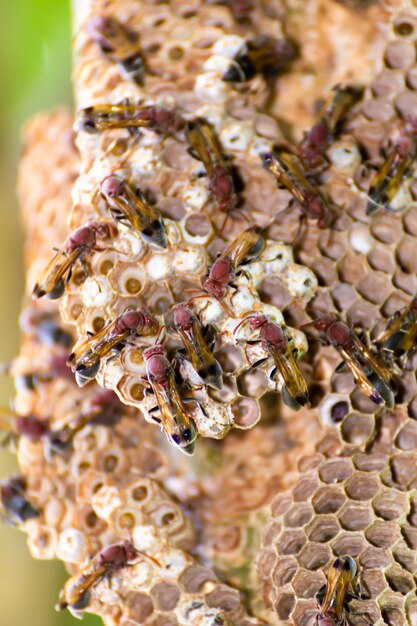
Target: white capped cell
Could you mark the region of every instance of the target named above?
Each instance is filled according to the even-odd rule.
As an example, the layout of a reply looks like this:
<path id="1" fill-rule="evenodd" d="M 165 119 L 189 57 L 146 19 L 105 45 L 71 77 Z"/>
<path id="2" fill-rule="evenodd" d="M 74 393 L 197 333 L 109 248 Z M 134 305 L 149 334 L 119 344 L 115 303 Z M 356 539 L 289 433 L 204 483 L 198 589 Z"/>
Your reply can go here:
<path id="1" fill-rule="evenodd" d="M 226 314 L 219 301 L 214 298 L 203 296 L 199 297 L 196 297 L 193 301 L 202 321 L 203 325 L 213 324 L 220 323 L 224 319 Z"/>
<path id="2" fill-rule="evenodd" d="M 217 40 L 212 47 L 213 53 L 219 55 L 231 58 L 245 54 L 247 51 L 247 45 L 244 39 L 236 35 L 225 35 Z"/>
<path id="3" fill-rule="evenodd" d="M 270 271 L 277 271 L 281 272 L 293 262 L 293 252 L 291 247 L 280 242 L 272 242 L 271 240 L 267 240 L 266 245 L 261 254 L 261 260 L 271 263 L 271 265 L 265 265 L 265 269 L 270 273 Z"/>
<path id="4" fill-rule="evenodd" d="M 296 298 L 300 297 L 307 298 L 311 298 L 318 286 L 317 279 L 312 270 L 304 266 L 293 264 L 286 269 L 285 276 L 285 283 L 291 295 Z"/>
<path id="5" fill-rule="evenodd" d="M 129 228 L 119 224 L 119 236 L 112 246 L 117 252 L 126 256 L 131 260 L 138 258 L 146 251 L 147 247 L 145 243 L 141 238 L 139 233 L 135 233 Z"/>
<path id="6" fill-rule="evenodd" d="M 186 209 L 195 210 L 201 210 L 208 201 L 210 194 L 207 187 L 207 177 L 197 178 L 191 182 L 184 188 L 182 198 Z"/>
<path id="7" fill-rule="evenodd" d="M 231 296 L 230 300 L 232 305 L 231 307 L 234 313 L 238 317 L 242 317 L 249 312 L 253 311 L 255 306 L 259 299 L 255 296 L 255 292 L 244 285 L 239 284 L 238 288 Z"/>
<path id="8" fill-rule="evenodd" d="M 138 525 L 133 529 L 132 536 L 132 541 L 135 548 L 137 550 L 152 554 L 156 554 L 160 548 L 161 550 L 161 537 L 154 526 L 147 525 Z"/>
<path id="9" fill-rule="evenodd" d="M 150 586 L 154 577 L 155 569 L 153 564 L 145 559 L 135 565 L 129 565 L 129 582 L 132 588 L 135 588 L 141 590 L 146 587 Z"/>
<path id="10" fill-rule="evenodd" d="M 86 558 L 87 554 L 85 537 L 80 531 L 70 527 L 65 529 L 59 534 L 57 550 L 56 551 L 56 556 L 64 562 L 73 563 L 80 563 Z"/>
<path id="11" fill-rule="evenodd" d="M 346 137 L 332 144 L 326 154 L 336 169 L 343 171 L 347 170 L 350 171 L 355 170 L 360 164 L 362 159 L 357 145 L 352 138 Z"/>
<path id="12" fill-rule="evenodd" d="M 234 419 L 230 407 L 219 403 L 207 398 L 207 401 L 201 403 L 204 411 L 199 410 L 194 413 L 193 417 L 199 432 L 202 436 L 218 439 L 222 439 L 227 433 L 233 425 Z"/>
<path id="13" fill-rule="evenodd" d="M 95 276 L 93 277 L 89 277 L 85 280 L 80 289 L 80 297 L 85 307 L 101 307 L 107 305 L 112 299 L 114 294 L 109 280 L 104 276 Z"/>
<path id="14" fill-rule="evenodd" d="M 233 151 L 245 151 L 248 147 L 253 138 L 254 132 L 252 128 L 248 123 L 238 122 L 232 122 L 223 126 L 219 134 L 222 145 L 225 149 Z"/>
<path id="15" fill-rule="evenodd" d="M 175 255 L 173 259 L 173 267 L 177 272 L 182 273 L 198 272 L 204 270 L 206 259 L 205 250 L 200 246 L 195 246 L 195 247 L 183 250 L 179 250 Z"/>
<path id="16" fill-rule="evenodd" d="M 223 102 L 227 97 L 231 89 L 225 82 L 220 80 L 217 72 L 206 72 L 206 73 L 198 75 L 194 86 L 194 91 L 197 97 L 209 102 Z"/>
<path id="17" fill-rule="evenodd" d="M 158 569 L 158 573 L 161 578 L 179 578 L 179 577 L 189 563 L 187 560 L 183 551 L 172 548 L 167 550 L 165 548 L 160 554 L 158 558 L 162 567 Z"/>
<path id="18" fill-rule="evenodd" d="M 364 255 L 368 253 L 371 249 L 373 245 L 374 241 L 372 236 L 369 231 L 369 227 L 365 224 L 355 223 L 352 227 L 349 233 L 349 242 L 351 246 L 354 251 Z"/>
<path id="19" fill-rule="evenodd" d="M 298 353 L 298 358 L 300 358 L 307 352 L 308 348 L 308 344 L 306 336 L 303 332 L 297 329 L 290 327 L 286 327 L 286 332 L 289 338 L 291 338 L 291 347 L 296 349 Z"/>
<path id="20" fill-rule="evenodd" d="M 165 254 L 155 254 L 155 252 L 146 265 L 148 276 L 150 281 L 160 280 L 166 278 L 172 274 L 172 261 L 169 255 Z"/>

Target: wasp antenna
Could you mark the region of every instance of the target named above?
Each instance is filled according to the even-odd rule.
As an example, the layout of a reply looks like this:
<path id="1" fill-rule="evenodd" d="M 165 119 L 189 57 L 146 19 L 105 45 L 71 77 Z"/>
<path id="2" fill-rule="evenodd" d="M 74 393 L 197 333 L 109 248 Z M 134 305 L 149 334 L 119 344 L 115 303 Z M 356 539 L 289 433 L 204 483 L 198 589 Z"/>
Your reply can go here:
<path id="1" fill-rule="evenodd" d="M 245 318 L 239 322 L 239 323 L 235 328 L 233 331 L 233 335 L 235 335 L 239 328 L 245 324 L 249 319 L 256 317 L 255 313 L 254 315 L 250 315 Z"/>
<path id="2" fill-rule="evenodd" d="M 154 345 L 157 345 L 159 343 L 159 339 L 162 333 L 162 332 L 166 327 L 166 325 L 164 323 L 159 329 L 158 333 L 156 337 Z"/>

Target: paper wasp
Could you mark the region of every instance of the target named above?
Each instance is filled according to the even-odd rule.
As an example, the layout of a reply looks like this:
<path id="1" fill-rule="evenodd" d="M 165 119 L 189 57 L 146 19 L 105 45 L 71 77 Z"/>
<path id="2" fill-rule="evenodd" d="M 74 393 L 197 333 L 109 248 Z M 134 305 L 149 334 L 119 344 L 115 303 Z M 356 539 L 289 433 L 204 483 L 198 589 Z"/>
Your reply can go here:
<path id="1" fill-rule="evenodd" d="M 324 595 L 319 603 L 320 610 L 316 618 L 316 626 L 347 626 L 346 613 L 348 601 L 354 597 L 358 597 L 357 592 L 358 590 L 355 581 L 357 574 L 357 567 L 355 562 L 350 556 L 337 558 L 330 568 L 327 577 L 327 582 L 324 591 Z M 353 593 L 349 592 L 351 588 Z M 319 592 L 318 597 L 322 594 Z"/>
<path id="2" fill-rule="evenodd" d="M 269 320 L 267 316 L 263 315 L 251 315 L 238 324 L 234 331 L 234 335 L 241 326 L 248 323 L 252 331 L 259 331 L 259 338 L 247 341 L 238 339 L 238 342 L 242 342 L 250 344 L 260 343 L 264 351 L 268 354 L 267 358 L 256 362 L 252 367 L 257 367 L 269 358 L 272 359 L 275 367 L 271 375 L 272 379 L 278 370 L 284 381 L 284 386 L 282 389 L 282 396 L 285 403 L 292 408 L 297 410 L 303 406 L 307 407 L 310 405 L 308 395 L 308 389 L 304 378 L 299 369 L 295 356 L 288 339 L 281 327 L 277 324 Z"/>
<path id="3" fill-rule="evenodd" d="M 364 344 L 352 329 L 334 315 L 326 315 L 307 325 L 307 328 L 311 326 L 317 330 L 325 341 L 336 348 L 345 363 L 350 370 L 356 383 L 367 397 L 379 405 L 384 404 L 391 409 L 394 405 L 394 397 L 396 393 L 396 387 L 391 372 L 384 362 L 380 361 Z"/>
<path id="4" fill-rule="evenodd" d="M 183 303 L 175 306 L 173 312 L 173 326 L 179 334 L 184 345 L 187 357 L 196 373 L 204 384 L 217 389 L 221 389 L 223 385 L 223 375 L 221 366 L 215 358 L 211 349 L 208 344 L 204 330 L 198 317 L 188 305 Z"/>
<path id="5" fill-rule="evenodd" d="M 174 370 L 167 356 L 166 348 L 160 343 L 144 350 L 143 357 L 145 361 L 147 379 L 155 396 L 160 415 L 161 425 L 168 439 L 184 453 L 190 455 L 194 454 L 197 433 L 193 422 L 185 408 L 177 387 Z"/>
<path id="6" fill-rule="evenodd" d="M 149 559 L 158 566 L 161 566 L 157 560 L 143 552 L 135 549 L 133 545 L 130 541 L 125 541 L 121 543 L 111 545 L 100 550 L 79 576 L 72 577 L 68 580 L 60 594 L 60 598 L 56 608 L 59 610 L 63 610 L 68 607 L 74 610 L 83 610 L 87 607 L 90 600 L 90 590 L 101 580 L 105 578 L 109 578 L 119 570 L 144 558 Z"/>
<path id="7" fill-rule="evenodd" d="M 145 67 L 141 51 L 138 44 L 138 37 L 127 29 L 123 24 L 113 17 L 109 16 L 99 15 L 91 19 L 87 27 L 94 41 L 98 44 L 105 55 L 118 64 L 124 74 L 141 87 L 143 84 L 143 78 Z"/>
<path id="8" fill-rule="evenodd" d="M 66 283 L 70 280 L 73 268 L 77 261 L 81 263 L 87 276 L 89 274 L 85 265 L 85 259 L 95 250 L 97 250 L 96 245 L 97 234 L 106 237 L 113 236 L 115 233 L 110 231 L 107 224 L 97 222 L 93 222 L 74 231 L 61 249 L 57 251 L 55 255 L 40 276 L 33 290 L 33 296 L 39 298 L 46 295 L 49 299 L 56 299 L 62 296 L 64 292 Z"/>
<path id="9" fill-rule="evenodd" d="M 151 243 L 159 247 L 167 248 L 167 241 L 165 225 L 162 218 L 154 208 L 150 206 L 141 190 L 132 186 L 126 181 L 115 175 L 110 175 L 104 179 L 100 185 L 100 192 L 107 202 L 109 210 L 112 216 L 116 221 L 129 227 L 140 235 L 146 243 Z"/>
<path id="10" fill-rule="evenodd" d="M 97 333 L 89 337 L 75 347 L 68 360 L 69 364 L 75 373 L 78 385 L 83 386 L 95 378 L 99 370 L 102 358 L 110 354 L 121 350 L 126 344 L 129 338 L 136 336 L 147 336 L 156 334 L 160 326 L 143 306 L 136 310 L 127 310 Z"/>
<path id="11" fill-rule="evenodd" d="M 323 229 L 329 226 L 332 220 L 332 213 L 328 201 L 317 187 L 307 179 L 300 165 L 296 156 L 285 150 L 276 150 L 273 152 L 265 153 L 261 156 L 265 166 L 268 171 L 276 177 L 278 187 L 283 187 L 289 191 L 293 197 L 298 202 L 306 217 L 316 220 L 319 228 Z"/>

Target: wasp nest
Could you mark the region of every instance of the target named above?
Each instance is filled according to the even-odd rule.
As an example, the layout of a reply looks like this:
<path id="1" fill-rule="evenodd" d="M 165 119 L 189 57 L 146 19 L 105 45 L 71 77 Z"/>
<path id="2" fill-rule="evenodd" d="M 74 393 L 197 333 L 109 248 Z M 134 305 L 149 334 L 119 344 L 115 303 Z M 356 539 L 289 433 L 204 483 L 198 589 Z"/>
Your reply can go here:
<path id="1" fill-rule="evenodd" d="M 236 2 L 101 0 L 77 6 L 74 77 L 77 112 L 75 122 L 66 111 L 38 117 L 27 126 L 21 172 L 22 204 L 27 236 L 26 260 L 29 297 L 22 314 L 23 349 L 10 368 L 17 384 L 16 413 L 4 421 L 17 452 L 21 473 L 2 485 L 2 504 L 9 519 L 24 529 L 34 557 L 63 559 L 71 575 L 57 604 L 78 614 L 86 610 L 101 615 L 106 624 L 167 626 L 277 624 L 416 624 L 415 564 L 416 396 L 413 350 L 416 323 L 410 302 L 417 289 L 414 249 L 417 226 L 413 179 L 417 129 L 416 66 L 417 11 L 409 2 L 305 2 Z M 61 246 L 53 257 L 52 244 Z"/>

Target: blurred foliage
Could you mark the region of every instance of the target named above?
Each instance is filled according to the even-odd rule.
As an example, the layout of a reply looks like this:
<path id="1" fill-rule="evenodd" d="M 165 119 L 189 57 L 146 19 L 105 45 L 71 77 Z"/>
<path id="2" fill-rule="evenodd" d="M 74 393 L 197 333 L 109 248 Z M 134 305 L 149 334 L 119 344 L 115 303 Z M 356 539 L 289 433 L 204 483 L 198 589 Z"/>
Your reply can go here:
<path id="1" fill-rule="evenodd" d="M 71 102 L 70 67 L 71 18 L 69 0 L 0 0 L 0 81 L 3 96 L 0 100 L 0 131 L 1 135 L 0 170 L 0 292 L 3 296 L 0 311 L 0 362 L 7 362 L 17 353 L 19 340 L 18 317 L 23 290 L 22 253 L 22 236 L 15 196 L 15 181 L 18 155 L 20 129 L 24 120 L 39 110 Z M 0 623 L 9 626 L 69 626 L 79 623 L 68 612 L 58 613 L 53 608 L 66 575 L 60 562 L 37 562 L 30 557 L 24 534 L 15 529 L 1 524 L 0 534 Z M 0 479 L 16 471 L 15 457 L 0 449 Z M 8 405 L 13 393 L 12 384 L 2 375 L 0 381 L 0 405 Z M 86 626 L 102 624 L 100 619 L 87 615 L 82 623 Z"/>

